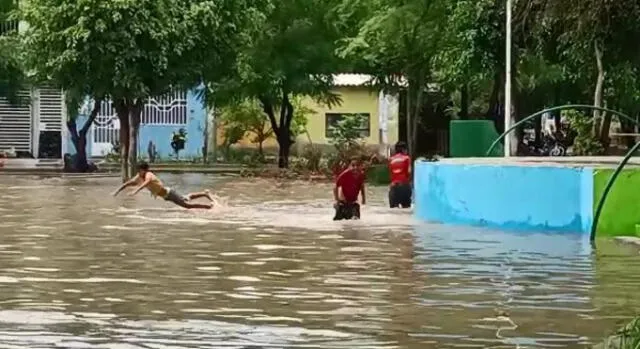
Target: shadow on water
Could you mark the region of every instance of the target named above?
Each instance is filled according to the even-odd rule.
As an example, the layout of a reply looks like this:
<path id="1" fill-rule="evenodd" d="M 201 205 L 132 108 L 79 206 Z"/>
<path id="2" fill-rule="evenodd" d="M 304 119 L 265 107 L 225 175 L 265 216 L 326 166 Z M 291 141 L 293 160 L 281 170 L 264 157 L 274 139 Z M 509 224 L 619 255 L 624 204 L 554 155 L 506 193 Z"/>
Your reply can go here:
<path id="1" fill-rule="evenodd" d="M 409 212 L 386 209 L 382 200 L 385 188 L 371 188 L 362 221 L 332 222 L 330 185 L 301 182 L 285 184 L 264 180 L 217 179 L 198 175 L 162 176 L 168 184 L 184 193 L 208 187 L 229 198 L 229 205 L 209 211 L 186 211 L 147 196 L 112 198 L 109 194 L 118 183 L 110 179 L 39 179 L 0 176 L 0 348 L 477 348 L 566 348 L 585 347 L 640 310 L 636 295 L 640 283 L 638 251 L 622 249 L 605 240 L 594 253 L 587 238 L 578 235 L 510 233 L 416 223 Z"/>

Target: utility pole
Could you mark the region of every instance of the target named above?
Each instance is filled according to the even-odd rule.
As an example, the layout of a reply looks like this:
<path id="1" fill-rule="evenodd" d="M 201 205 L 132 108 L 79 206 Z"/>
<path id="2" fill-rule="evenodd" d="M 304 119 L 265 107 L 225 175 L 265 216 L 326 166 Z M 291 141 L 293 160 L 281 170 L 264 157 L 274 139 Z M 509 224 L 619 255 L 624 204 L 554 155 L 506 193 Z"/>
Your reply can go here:
<path id="1" fill-rule="evenodd" d="M 511 92 L 512 86 L 512 82 L 511 69 L 512 65 L 511 61 L 512 51 L 512 0 L 506 0 L 506 53 L 505 82 L 504 124 L 505 132 L 512 126 L 512 96 Z M 504 145 L 504 153 L 505 157 L 509 157 L 513 154 L 511 153 L 512 133 L 506 135 Z"/>

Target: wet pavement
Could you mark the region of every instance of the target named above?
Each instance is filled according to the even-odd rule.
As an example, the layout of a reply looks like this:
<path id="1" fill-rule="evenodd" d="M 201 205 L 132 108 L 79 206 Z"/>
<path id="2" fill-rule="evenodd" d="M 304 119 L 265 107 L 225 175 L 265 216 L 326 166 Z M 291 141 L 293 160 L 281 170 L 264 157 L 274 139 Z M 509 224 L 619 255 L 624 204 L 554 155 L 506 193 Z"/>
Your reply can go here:
<path id="1" fill-rule="evenodd" d="M 369 188 L 370 203 L 362 209 L 362 221 L 332 222 L 331 185 L 305 182 L 282 183 L 259 179 L 246 180 L 197 175 L 160 175 L 168 185 L 184 193 L 207 187 L 230 199 L 227 206 L 208 211 L 185 211 L 141 192 L 137 197 L 110 197 L 118 181 L 112 178 L 76 179 L 0 176 L 0 348 L 112 348 L 116 349 L 227 348 L 581 348 L 599 340 L 639 311 L 640 261 L 637 250 L 601 240 L 596 252 L 581 235 L 508 233 L 414 222 L 410 212 L 384 208 L 384 188 Z"/>

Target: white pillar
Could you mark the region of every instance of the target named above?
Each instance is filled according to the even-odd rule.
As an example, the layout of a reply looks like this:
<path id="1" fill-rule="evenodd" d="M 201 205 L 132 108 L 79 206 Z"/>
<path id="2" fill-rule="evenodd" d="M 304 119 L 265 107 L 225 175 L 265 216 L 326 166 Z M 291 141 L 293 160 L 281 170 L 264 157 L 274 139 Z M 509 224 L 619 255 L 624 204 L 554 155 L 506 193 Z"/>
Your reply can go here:
<path id="1" fill-rule="evenodd" d="M 30 96 L 31 98 L 31 107 L 32 127 L 31 152 L 35 159 L 39 159 L 40 130 L 43 126 L 40 121 L 40 92 L 39 88 L 32 87 Z"/>
<path id="2" fill-rule="evenodd" d="M 505 84 L 504 123 L 505 131 L 512 126 L 512 116 L 511 85 L 512 81 L 511 72 L 511 65 L 512 37 L 511 33 L 512 29 L 512 0 L 506 0 L 506 54 L 505 65 L 506 63 L 505 72 Z M 512 144 L 512 134 L 510 133 L 504 138 L 504 154 L 506 158 L 512 155 L 511 150 Z"/>
<path id="3" fill-rule="evenodd" d="M 63 90 L 60 91 L 61 95 L 61 145 L 60 143 L 61 149 L 61 159 L 64 160 L 64 154 L 67 153 L 69 133 L 68 131 L 67 124 L 68 112 L 66 102 L 66 95 Z"/>
<path id="4" fill-rule="evenodd" d="M 389 103 L 387 95 L 382 90 L 379 92 L 378 105 L 378 113 L 379 118 L 378 122 L 379 134 L 379 151 L 382 156 L 387 156 L 388 142 L 388 134 L 387 136 L 389 113 Z"/>

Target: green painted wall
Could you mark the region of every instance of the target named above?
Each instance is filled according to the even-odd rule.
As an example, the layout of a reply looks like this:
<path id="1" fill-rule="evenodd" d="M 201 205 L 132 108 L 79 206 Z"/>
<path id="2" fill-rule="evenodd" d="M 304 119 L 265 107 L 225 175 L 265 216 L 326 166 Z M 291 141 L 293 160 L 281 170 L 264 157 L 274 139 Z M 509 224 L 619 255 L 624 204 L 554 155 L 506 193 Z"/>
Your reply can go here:
<path id="1" fill-rule="evenodd" d="M 499 136 L 492 120 L 454 120 L 450 122 L 449 153 L 450 157 L 487 157 L 486 153 L 491 145 Z M 492 152 L 491 157 L 500 157 L 504 155 L 503 143 L 498 143 Z"/>
<path id="2" fill-rule="evenodd" d="M 635 225 L 640 223 L 640 169 L 629 169 L 621 172 L 608 195 L 598 225 L 597 232 L 598 236 L 614 236 L 635 235 Z M 594 169 L 594 211 L 601 197 L 607 182 L 614 171 L 613 169 Z"/>

